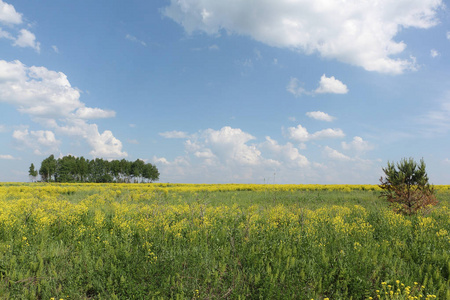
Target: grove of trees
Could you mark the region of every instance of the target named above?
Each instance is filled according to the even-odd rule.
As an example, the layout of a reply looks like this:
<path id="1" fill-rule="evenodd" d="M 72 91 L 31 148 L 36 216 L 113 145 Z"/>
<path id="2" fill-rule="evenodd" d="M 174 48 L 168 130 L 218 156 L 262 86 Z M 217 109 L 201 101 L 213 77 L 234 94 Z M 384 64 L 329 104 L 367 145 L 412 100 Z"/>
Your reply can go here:
<path id="1" fill-rule="evenodd" d="M 38 172 L 41 177 L 41 181 L 50 182 L 88 182 L 97 183 L 118 182 L 126 183 L 149 182 L 157 181 L 160 175 L 156 166 L 150 163 L 146 163 L 142 160 L 138 159 L 133 162 L 124 159 L 110 161 L 99 158 L 90 160 L 83 157 L 75 157 L 70 155 L 55 159 L 54 155 L 51 155 L 41 162 L 41 166 Z M 32 163 L 29 172 L 30 177 L 36 179 L 37 175 L 37 171 Z"/>

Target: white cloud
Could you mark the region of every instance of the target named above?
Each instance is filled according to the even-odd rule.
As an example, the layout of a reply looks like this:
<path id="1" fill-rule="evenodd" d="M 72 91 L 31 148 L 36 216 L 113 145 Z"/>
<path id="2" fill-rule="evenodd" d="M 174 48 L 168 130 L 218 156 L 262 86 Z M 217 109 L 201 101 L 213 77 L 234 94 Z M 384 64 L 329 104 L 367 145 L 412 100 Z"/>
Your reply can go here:
<path id="1" fill-rule="evenodd" d="M 167 131 L 169 132 L 165 132 L 159 133 L 159 135 L 165 138 L 171 139 L 178 138 L 183 139 L 188 137 L 188 134 L 186 132 L 178 131 Z"/>
<path id="2" fill-rule="evenodd" d="M 254 165 L 261 162 L 261 152 L 253 145 L 249 145 L 246 143 L 256 138 L 238 128 L 237 129 L 226 126 L 219 130 L 207 129 L 202 133 L 202 137 L 204 140 L 204 146 L 202 147 L 208 148 L 226 161 L 246 165 Z"/>
<path id="3" fill-rule="evenodd" d="M 217 157 L 212 153 L 211 149 L 205 149 L 202 151 L 196 151 L 194 154 L 196 157 L 201 158 L 211 159 Z"/>
<path id="4" fill-rule="evenodd" d="M 132 128 L 136 128 L 137 125 L 135 124 L 129 124 L 129 127 Z"/>
<path id="5" fill-rule="evenodd" d="M 9 160 L 14 160 L 17 158 L 15 158 L 11 155 L 4 155 L 0 154 L 0 159 Z"/>
<path id="6" fill-rule="evenodd" d="M 343 161 L 350 161 L 351 159 L 350 157 L 343 154 L 334 149 L 329 147 L 330 146 L 326 146 L 324 149 L 324 152 L 327 157 L 334 160 Z"/>
<path id="7" fill-rule="evenodd" d="M 34 49 L 39 53 L 40 51 L 40 43 L 36 41 L 35 35 L 28 30 L 24 28 L 20 29 L 18 36 L 14 37 L 11 33 L 0 28 L 0 38 L 5 38 L 14 41 L 13 46 L 26 47 L 30 47 Z M 16 11 L 13 5 L 4 2 L 0 0 L 0 24 L 4 24 L 11 29 L 23 23 L 22 14 Z"/>
<path id="8" fill-rule="evenodd" d="M 55 53 L 59 54 L 59 50 L 57 46 L 53 45 L 51 46 Z"/>
<path id="9" fill-rule="evenodd" d="M 154 157 L 153 160 L 161 170 L 161 174 L 168 174 L 169 181 L 212 182 L 234 182 L 251 181 L 257 178 L 262 184 L 264 177 L 272 176 L 277 169 L 291 169 L 291 172 L 296 172 L 299 167 L 304 167 L 308 165 L 307 159 L 299 153 L 297 149 L 289 143 L 283 146 L 268 137 L 264 143 L 252 143 L 257 139 L 250 134 L 238 128 L 226 126 L 218 130 L 210 129 L 202 130 L 194 134 L 190 134 L 185 143 L 185 156 L 177 157 L 172 161 L 162 157 Z M 262 151 L 266 152 L 269 157 L 263 156 Z"/>
<path id="10" fill-rule="evenodd" d="M 18 13 L 15 9 L 13 5 L 6 3 L 1 0 L 0 1 L 0 22 L 4 24 L 6 24 L 17 25 L 22 23 L 22 14 Z"/>
<path id="11" fill-rule="evenodd" d="M 13 137 L 18 145 L 19 149 L 25 148 L 31 148 L 36 155 L 41 155 L 43 154 L 57 152 L 59 148 L 61 142 L 55 138 L 55 134 L 51 131 L 46 130 L 46 131 L 41 130 L 37 131 L 28 131 L 28 128 L 23 130 L 15 130 L 13 133 Z"/>
<path id="12" fill-rule="evenodd" d="M 349 92 L 347 86 L 333 76 L 327 78 L 325 74 L 322 75 L 319 83 L 319 87 L 315 90 L 311 91 L 306 90 L 301 86 L 302 84 L 296 77 L 291 77 L 289 82 L 285 89 L 296 97 L 299 97 L 303 95 L 311 95 L 328 93 L 339 94 L 345 94 Z"/>
<path id="13" fill-rule="evenodd" d="M 207 48 L 210 50 L 219 50 L 220 49 L 218 45 L 215 44 L 210 46 Z"/>
<path id="14" fill-rule="evenodd" d="M 319 94 L 325 93 L 344 94 L 348 93 L 348 89 L 347 86 L 340 81 L 336 79 L 335 78 L 334 76 L 328 77 L 324 74 L 321 77 L 320 81 L 319 86 L 315 91 L 315 93 L 321 93 Z"/>
<path id="15" fill-rule="evenodd" d="M 105 110 L 98 108 L 81 107 L 76 110 L 75 114 L 78 118 L 85 119 L 93 119 L 108 118 L 115 117 L 116 114 L 115 111 L 109 110 Z"/>
<path id="16" fill-rule="evenodd" d="M 13 45 L 15 46 L 24 47 L 30 47 L 34 49 L 38 52 L 40 52 L 40 43 L 36 41 L 36 38 L 34 34 L 29 31 L 25 29 L 21 29 L 19 35 L 16 39 Z"/>
<path id="17" fill-rule="evenodd" d="M 147 46 L 147 45 L 144 41 L 140 40 L 134 36 L 133 36 L 129 34 L 128 33 L 125 37 L 126 39 L 131 41 L 137 43 L 141 44 L 143 46 Z"/>
<path id="18" fill-rule="evenodd" d="M 373 146 L 369 143 L 368 142 L 363 140 L 361 137 L 357 136 L 356 135 L 350 143 L 342 142 L 341 145 L 344 150 L 354 150 L 357 152 L 362 153 L 370 150 L 373 149 Z"/>
<path id="19" fill-rule="evenodd" d="M 329 115 L 326 113 L 319 111 L 314 111 L 312 112 L 307 112 L 306 115 L 307 116 L 314 119 L 322 121 L 331 122 L 336 118 Z"/>
<path id="20" fill-rule="evenodd" d="M 342 62 L 362 67 L 366 70 L 397 74 L 409 69 L 415 69 L 413 60 L 392 57 L 401 54 L 406 47 L 405 42 L 393 40 L 402 28 L 430 28 L 438 23 L 436 11 L 444 6 L 442 0 L 412 0 L 346 1 L 261 1 L 257 3 L 239 0 L 231 0 L 225 5 L 223 1 L 211 0 L 195 0 L 185 1 L 171 0 L 169 5 L 163 9 L 163 13 L 184 27 L 187 33 L 191 34 L 198 30 L 217 37 L 222 33 L 245 35 L 270 46 L 290 49 L 307 54 L 319 53 L 322 57 L 336 59 Z"/>
<path id="21" fill-rule="evenodd" d="M 310 135 L 307 130 L 306 128 L 299 124 L 297 127 L 290 127 L 286 130 L 288 131 L 287 137 L 295 141 L 304 142 L 310 140 Z"/>
<path id="22" fill-rule="evenodd" d="M 450 41 L 450 32 L 449 30 L 446 34 L 447 39 L 449 39 Z"/>
<path id="23" fill-rule="evenodd" d="M 302 87 L 299 85 L 303 84 L 296 78 L 290 78 L 290 80 L 287 86 L 286 85 L 286 90 L 292 94 L 296 97 L 299 97 L 304 94 L 311 94 Z"/>
<path id="24" fill-rule="evenodd" d="M 297 127 L 289 127 L 287 130 L 287 136 L 288 138 L 298 142 L 304 142 L 312 140 L 332 138 L 341 138 L 345 136 L 344 132 L 340 129 L 334 129 L 330 128 L 318 131 L 312 134 L 308 133 L 307 129 L 303 127 L 300 123 Z"/>
<path id="25" fill-rule="evenodd" d="M 367 169 L 372 166 L 372 161 L 349 157 L 329 147 L 323 148 L 323 152 L 328 159 L 323 163 L 311 161 L 301 153 L 301 146 L 295 146 L 290 142 L 282 144 L 268 136 L 260 143 L 253 135 L 238 128 L 226 126 L 218 130 L 212 129 L 202 130 L 193 134 L 188 134 L 184 146 L 184 155 L 176 156 L 172 159 L 165 157 L 153 157 L 152 161 L 156 164 L 161 173 L 161 182 L 224 183 L 236 182 L 245 183 L 273 183 L 361 183 L 374 182 L 378 181 L 378 174 L 374 177 L 365 174 L 373 174 L 372 170 Z"/>
<path id="26" fill-rule="evenodd" d="M 127 153 L 122 151 L 122 143 L 108 130 L 100 133 L 96 124 L 89 124 L 86 119 L 110 117 L 114 116 L 114 112 L 95 108 L 90 108 L 80 101 L 80 92 L 71 86 L 65 73 L 48 70 L 44 67 L 27 67 L 19 61 L 9 62 L 0 60 L 0 101 L 15 106 L 19 112 L 30 115 L 33 120 L 59 134 L 85 139 L 92 149 L 90 153 L 94 156 L 101 156 L 107 158 L 127 156 Z M 37 133 L 28 132 L 16 133 L 16 140 L 21 140 L 20 137 L 24 135 L 35 137 Z M 36 150 L 31 143 L 22 142 L 22 144 Z M 36 131 L 41 134 L 45 131 Z"/>
<path id="27" fill-rule="evenodd" d="M 275 158 L 279 161 L 283 162 L 287 167 L 295 167 L 293 168 L 305 167 L 310 164 L 308 160 L 304 155 L 300 154 L 297 148 L 296 148 L 289 142 L 284 145 L 279 145 L 277 141 L 274 140 L 269 137 L 266 137 L 266 142 L 262 144 L 262 147 L 268 149 L 269 152 L 275 155 Z"/>
<path id="28" fill-rule="evenodd" d="M 434 58 L 438 56 L 440 56 L 440 54 L 437 50 L 433 49 L 431 49 L 430 51 L 430 55 L 433 59 Z"/>
<path id="29" fill-rule="evenodd" d="M 321 130 L 314 133 L 310 136 L 310 139 L 316 139 L 335 138 L 341 138 L 345 137 L 345 135 L 342 130 L 338 128 L 336 129 L 329 128 L 327 129 Z"/>
<path id="30" fill-rule="evenodd" d="M 5 31 L 0 28 L 0 38 L 5 38 L 11 40 L 15 40 L 15 39 L 9 32 Z"/>

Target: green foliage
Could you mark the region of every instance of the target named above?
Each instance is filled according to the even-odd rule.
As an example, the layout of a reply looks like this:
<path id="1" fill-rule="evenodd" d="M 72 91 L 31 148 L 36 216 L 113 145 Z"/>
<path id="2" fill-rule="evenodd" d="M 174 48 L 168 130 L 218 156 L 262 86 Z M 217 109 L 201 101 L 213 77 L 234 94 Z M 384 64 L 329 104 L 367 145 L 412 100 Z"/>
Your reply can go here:
<path id="1" fill-rule="evenodd" d="M 129 183 L 132 182 L 153 182 L 158 180 L 160 175 L 156 166 L 138 159 L 133 162 L 128 161 L 124 159 L 108 161 L 100 158 L 96 158 L 92 160 L 85 159 L 84 157 L 75 157 L 70 155 L 56 159 L 51 155 L 42 161 L 39 171 L 42 181 L 49 182 L 85 182 L 100 183 L 123 182 Z M 35 178 L 37 175 L 37 171 L 33 171 L 35 166 L 32 164 L 29 171 L 30 177 Z"/>
<path id="2" fill-rule="evenodd" d="M 405 158 L 396 164 L 388 162 L 387 167 L 382 169 L 386 176 L 380 178 L 381 185 L 379 185 L 383 190 L 382 194 L 390 203 L 394 211 L 407 215 L 411 215 L 437 204 L 438 202 L 435 196 L 434 189 L 429 183 L 428 175 L 425 170 L 425 164 L 423 159 L 420 160 L 420 164 L 418 164 L 411 158 L 407 159 Z"/>
<path id="3" fill-rule="evenodd" d="M 300 192 L 278 191 L 272 193 L 243 191 L 239 192 L 177 192 L 159 193 L 139 192 L 134 185 L 91 185 L 90 191 L 79 185 L 74 195 L 63 194 L 69 185 L 52 184 L 56 191 L 42 191 L 44 185 L 40 186 L 42 199 L 27 206 L 23 201 L 23 209 L 0 221 L 0 299 L 248 299 L 316 299 L 410 299 L 383 294 L 399 288 L 405 294 L 406 287 L 411 286 L 411 295 L 427 299 L 427 294 L 436 294 L 438 299 L 448 299 L 450 267 L 450 210 L 444 207 L 425 217 L 418 215 L 407 217 L 393 213 L 373 191 L 333 192 Z M 9 190 L 18 192 L 7 203 L 14 203 L 30 194 L 30 189 L 11 186 Z M 42 216 L 37 215 L 46 212 L 57 215 L 54 222 L 42 227 Z M 450 190 L 439 195 L 446 206 L 450 205 Z M 45 207 L 47 197 L 55 197 L 55 206 Z M 55 207 L 71 208 L 64 214 Z M 88 207 L 86 211 L 74 209 L 80 204 L 78 208 Z"/>
<path id="4" fill-rule="evenodd" d="M 41 175 L 42 181 L 46 181 L 47 182 L 52 181 L 52 175 L 54 178 L 54 176 L 56 172 L 56 161 L 53 154 L 47 158 L 42 161 L 41 166 L 39 170 L 39 174 Z"/>
<path id="5" fill-rule="evenodd" d="M 34 181 L 35 181 L 38 174 L 38 172 L 35 168 L 34 164 L 32 163 L 29 169 L 29 175 L 31 180 Z"/>

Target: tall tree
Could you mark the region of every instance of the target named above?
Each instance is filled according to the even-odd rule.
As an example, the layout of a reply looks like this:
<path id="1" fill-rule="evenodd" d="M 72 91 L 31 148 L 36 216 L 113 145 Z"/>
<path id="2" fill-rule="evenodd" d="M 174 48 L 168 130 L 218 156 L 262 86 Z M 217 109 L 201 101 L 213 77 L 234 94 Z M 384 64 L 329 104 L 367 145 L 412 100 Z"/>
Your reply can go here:
<path id="1" fill-rule="evenodd" d="M 36 181 L 36 178 L 38 174 L 38 172 L 35 168 L 34 164 L 32 162 L 31 165 L 29 169 L 29 176 L 31 181 Z"/>
<path id="2" fill-rule="evenodd" d="M 136 182 L 151 182 L 159 179 L 159 173 L 156 167 L 151 164 L 147 164 L 142 160 L 138 159 L 133 162 L 124 159 L 120 160 L 107 161 L 101 158 L 96 158 L 92 160 L 88 160 L 83 157 L 78 158 L 70 155 L 62 157 L 56 160 L 53 154 L 42 161 L 39 171 L 42 181 L 71 182 L 92 182 L 96 183 L 117 182 L 131 182 L 132 176 Z M 29 172 L 31 178 L 33 173 L 37 177 L 37 172 L 32 163 Z"/>
<path id="3" fill-rule="evenodd" d="M 158 170 L 155 165 L 154 165 L 150 163 L 146 163 L 143 170 L 143 176 L 148 182 L 152 182 L 158 180 L 160 175 Z"/>
<path id="4" fill-rule="evenodd" d="M 39 170 L 39 173 L 41 176 L 42 181 L 48 181 L 46 182 L 52 181 L 52 177 L 54 177 L 56 170 L 56 161 L 53 154 L 47 158 L 42 161 L 41 166 Z"/>
<path id="5" fill-rule="evenodd" d="M 131 169 L 131 173 L 134 178 L 135 182 L 137 181 L 138 182 L 143 180 L 141 179 L 143 174 L 145 163 L 143 160 L 138 159 L 132 163 Z"/>

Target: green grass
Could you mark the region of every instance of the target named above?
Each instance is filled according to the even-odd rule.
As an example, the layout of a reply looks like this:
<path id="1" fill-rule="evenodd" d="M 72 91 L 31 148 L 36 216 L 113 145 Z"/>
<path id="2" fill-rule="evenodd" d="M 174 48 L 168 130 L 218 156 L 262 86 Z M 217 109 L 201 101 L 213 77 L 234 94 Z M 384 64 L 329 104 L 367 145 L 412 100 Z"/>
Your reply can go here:
<path id="1" fill-rule="evenodd" d="M 399 283 L 411 287 L 411 294 L 415 296 L 433 294 L 440 299 L 450 299 L 450 197 L 450 192 L 439 193 L 440 205 L 428 215 L 407 217 L 393 214 L 377 191 L 272 191 L 178 192 L 137 192 L 124 186 L 113 189 L 95 187 L 73 192 L 56 193 L 49 188 L 37 196 L 26 194 L 26 190 L 14 192 L 0 199 L 0 299 L 177 299 L 358 299 L 381 298 L 388 285 L 402 290 L 402 294 L 391 299 L 408 299 Z"/>

